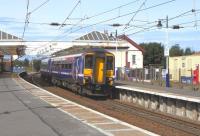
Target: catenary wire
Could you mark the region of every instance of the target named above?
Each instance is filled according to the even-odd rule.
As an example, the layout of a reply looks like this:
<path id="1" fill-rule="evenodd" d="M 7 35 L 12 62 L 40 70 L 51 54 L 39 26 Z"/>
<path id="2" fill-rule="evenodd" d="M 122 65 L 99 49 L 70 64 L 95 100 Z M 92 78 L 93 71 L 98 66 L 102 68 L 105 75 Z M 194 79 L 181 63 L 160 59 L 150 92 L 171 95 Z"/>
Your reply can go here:
<path id="1" fill-rule="evenodd" d="M 125 26 L 123 30 L 127 29 L 127 26 L 132 22 L 130 21 L 134 21 L 133 20 L 137 14 L 138 14 L 141 9 L 145 4 L 147 0 L 145 0 L 140 6 L 138 9 L 131 18 Z"/>
<path id="2" fill-rule="evenodd" d="M 59 29 L 64 26 L 65 23 L 69 18 L 72 14 L 76 8 L 81 2 L 81 0 L 79 0 L 70 12 L 63 22 L 60 26 Z"/>
<path id="3" fill-rule="evenodd" d="M 100 24 L 114 20 L 116 20 L 116 19 L 130 15 L 136 12 L 135 10 L 134 12 L 130 12 L 119 16 L 115 17 L 105 20 L 98 22 L 94 24 L 89 25 L 84 27 L 82 27 L 70 32 L 70 34 L 78 31 L 86 28 L 94 26 Z M 168 1 L 154 5 L 140 10 L 138 11 L 143 11 L 151 9 L 157 7 L 170 3 L 176 1 L 174 0 L 170 0 Z M 63 33 L 61 34 L 65 34 L 67 31 Z M 66 35 L 62 36 L 64 37 Z"/>
<path id="4" fill-rule="evenodd" d="M 22 36 L 22 40 L 24 37 L 25 32 L 26 30 L 27 25 L 28 27 L 29 14 L 29 0 L 27 0 L 26 11 L 25 19 L 23 31 Z"/>
<path id="5" fill-rule="evenodd" d="M 38 10 L 43 6 L 49 2 L 51 0 L 47 0 L 40 5 L 31 11 L 30 12 L 31 15 L 32 13 L 37 11 Z"/>

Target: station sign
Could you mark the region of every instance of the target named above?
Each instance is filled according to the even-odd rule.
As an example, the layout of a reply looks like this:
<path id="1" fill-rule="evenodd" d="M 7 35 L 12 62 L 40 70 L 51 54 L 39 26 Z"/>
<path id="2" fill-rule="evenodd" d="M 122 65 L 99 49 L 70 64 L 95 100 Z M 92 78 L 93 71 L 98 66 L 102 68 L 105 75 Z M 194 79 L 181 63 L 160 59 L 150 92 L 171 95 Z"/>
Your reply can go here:
<path id="1" fill-rule="evenodd" d="M 169 46 L 165 45 L 164 48 L 164 56 L 167 57 L 169 56 Z"/>

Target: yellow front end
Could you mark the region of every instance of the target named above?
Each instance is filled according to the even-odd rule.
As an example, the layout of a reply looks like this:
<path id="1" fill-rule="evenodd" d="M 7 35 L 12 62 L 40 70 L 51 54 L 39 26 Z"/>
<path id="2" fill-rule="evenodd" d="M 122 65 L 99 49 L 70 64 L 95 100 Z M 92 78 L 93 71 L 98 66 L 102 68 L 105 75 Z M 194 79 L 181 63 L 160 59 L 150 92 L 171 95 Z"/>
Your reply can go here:
<path id="1" fill-rule="evenodd" d="M 113 80 L 114 75 L 114 71 L 112 70 L 108 70 L 107 69 L 106 74 L 107 81 L 109 85 L 113 85 L 113 82 L 114 78 Z"/>
<path id="2" fill-rule="evenodd" d="M 95 69 L 96 67 L 95 78 L 95 83 L 99 84 L 103 84 L 104 80 L 104 59 L 102 58 L 96 58 L 96 63 L 95 67 L 96 65 Z"/>
<path id="3" fill-rule="evenodd" d="M 90 82 L 88 81 L 90 81 L 92 77 L 93 71 L 92 69 L 84 69 L 84 78 L 83 83 L 84 85 L 88 83 Z"/>
<path id="4" fill-rule="evenodd" d="M 112 86 L 113 85 L 114 77 L 114 55 L 112 54 L 108 54 L 107 52 L 106 57 L 107 57 L 106 70 L 106 74 L 107 84 Z"/>

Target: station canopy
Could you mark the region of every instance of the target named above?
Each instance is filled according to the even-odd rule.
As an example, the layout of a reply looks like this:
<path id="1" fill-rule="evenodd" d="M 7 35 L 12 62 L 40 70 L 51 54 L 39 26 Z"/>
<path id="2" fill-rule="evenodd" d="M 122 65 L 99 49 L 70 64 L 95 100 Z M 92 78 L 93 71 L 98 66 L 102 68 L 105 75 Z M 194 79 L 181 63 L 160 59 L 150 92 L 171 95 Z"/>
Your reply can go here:
<path id="1" fill-rule="evenodd" d="M 25 48 L 26 46 L 24 45 L 24 41 L 20 38 L 16 36 L 6 33 L 7 32 L 0 31 L 0 54 L 5 55 L 16 55 L 21 56 L 25 54 Z"/>

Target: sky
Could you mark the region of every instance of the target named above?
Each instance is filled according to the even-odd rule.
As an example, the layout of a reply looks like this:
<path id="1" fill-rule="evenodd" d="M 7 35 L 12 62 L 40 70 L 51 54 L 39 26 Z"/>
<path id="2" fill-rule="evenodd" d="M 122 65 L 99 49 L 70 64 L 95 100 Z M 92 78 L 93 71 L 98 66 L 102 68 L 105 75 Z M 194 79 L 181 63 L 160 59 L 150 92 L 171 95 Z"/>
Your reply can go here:
<path id="1" fill-rule="evenodd" d="M 29 41 L 71 41 L 87 33 L 95 30 L 96 31 L 104 32 L 105 29 L 110 33 L 114 33 L 117 29 L 118 35 L 125 34 L 137 43 L 152 42 L 159 42 L 163 44 L 169 43 L 169 46 L 179 44 L 183 48 L 189 47 L 193 50 L 200 51 L 200 45 L 199 47 L 200 39 L 200 0 L 122 0 L 50 0 L 29 0 L 28 14 L 29 13 L 27 26 L 24 35 L 24 40 Z M 22 38 L 27 6 L 27 0 L 0 0 L 0 30 L 17 36 Z M 50 23 L 55 22 L 62 24 L 66 18 L 65 24 L 66 25 L 60 28 L 60 26 L 51 26 Z M 181 29 L 172 29 L 173 25 L 180 25 Z M 162 28 L 157 27 L 158 20 L 160 20 L 162 24 Z M 168 24 L 168 31 L 166 28 L 166 15 L 169 19 Z M 121 25 L 118 27 L 114 27 L 111 25 L 117 23 Z M 40 5 L 45 2 L 46 3 L 40 7 Z M 191 11 L 195 8 L 195 12 Z M 100 15 L 99 13 L 105 13 Z"/>

